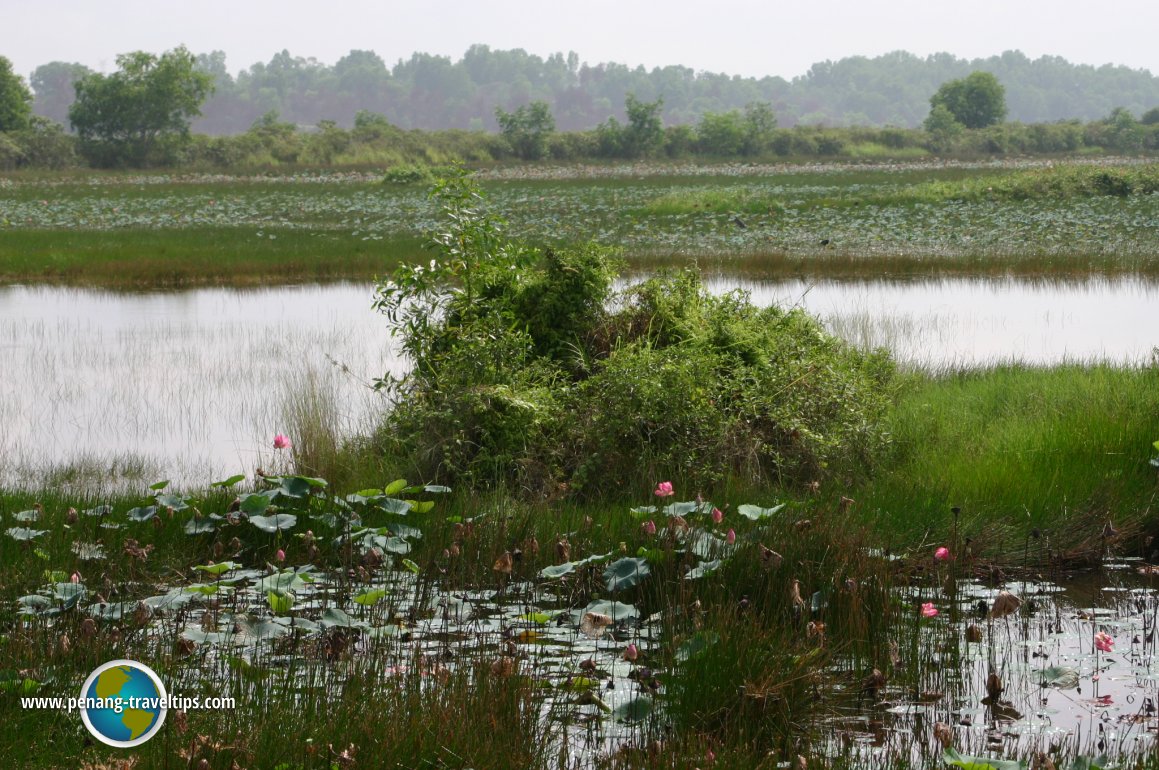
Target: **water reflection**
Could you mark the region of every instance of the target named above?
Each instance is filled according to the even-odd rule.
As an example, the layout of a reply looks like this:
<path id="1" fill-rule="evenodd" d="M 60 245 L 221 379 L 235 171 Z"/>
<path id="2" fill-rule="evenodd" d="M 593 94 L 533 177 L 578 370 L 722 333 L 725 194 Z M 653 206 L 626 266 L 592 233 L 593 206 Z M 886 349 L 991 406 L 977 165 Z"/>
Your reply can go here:
<path id="1" fill-rule="evenodd" d="M 715 293 L 738 287 L 748 290 L 757 304 L 799 305 L 824 319 L 831 330 L 856 344 L 868 347 L 885 346 L 905 363 L 925 368 L 970 367 L 1013 361 L 1049 365 L 1063 361 L 1131 363 L 1146 362 L 1159 342 L 1155 314 L 1159 306 L 1159 284 L 1134 277 L 1096 278 L 1083 282 L 1069 282 L 955 278 L 873 282 L 795 281 L 772 283 L 716 277 L 708 283 Z"/>
<path id="2" fill-rule="evenodd" d="M 387 326 L 370 308 L 370 290 L 362 285 L 286 287 L 258 290 L 206 289 L 184 292 L 119 293 L 56 287 L 0 287 L 0 369 L 5 372 L 0 399 L 0 482 L 38 484 L 46 481 L 42 471 L 53 466 L 56 481 L 74 480 L 85 487 L 111 476 L 139 476 L 146 483 L 163 477 L 195 485 L 277 460 L 270 442 L 275 433 L 293 431 L 286 423 L 290 402 L 312 387 L 329 395 L 339 430 L 347 435 L 365 427 L 379 400 L 368 386 L 370 380 L 402 365 L 389 355 Z"/>
<path id="3" fill-rule="evenodd" d="M 68 483 L 93 492 L 112 475 L 149 483 L 163 477 L 190 486 L 278 461 L 269 441 L 276 432 L 294 433 L 289 417 L 294 400 L 320 393 L 332 408 L 335 428 L 346 436 L 368 428 L 384 405 L 367 385 L 385 372 L 401 373 L 404 363 L 390 354 L 387 323 L 371 309 L 371 287 L 351 283 L 318 286 L 124 293 L 60 287 L 0 287 L 0 469 L 0 483 L 32 485 Z M 920 367 L 977 366 L 1012 360 L 1046 364 L 1067 360 L 1137 363 L 1148 360 L 1159 340 L 1154 314 L 1159 305 L 1159 284 L 1129 277 L 1064 283 L 960 278 L 898 282 L 766 282 L 718 276 L 707 281 L 712 292 L 747 289 L 757 303 L 800 305 L 824 318 L 831 330 L 860 345 L 889 347 L 906 363 Z"/>

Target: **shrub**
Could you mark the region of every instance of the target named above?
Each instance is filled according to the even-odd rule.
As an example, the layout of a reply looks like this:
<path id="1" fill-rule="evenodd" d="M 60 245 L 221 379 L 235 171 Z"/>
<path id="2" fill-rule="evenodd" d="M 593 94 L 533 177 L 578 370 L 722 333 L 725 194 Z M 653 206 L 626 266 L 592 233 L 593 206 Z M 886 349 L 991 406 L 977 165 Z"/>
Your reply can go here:
<path id="1" fill-rule="evenodd" d="M 543 493 L 564 484 L 589 497 L 612 493 L 644 478 L 676 477 L 704 485 L 740 473 L 749 478 L 810 481 L 833 472 L 853 473 L 867 466 L 888 439 L 879 423 L 888 403 L 893 367 L 886 354 L 863 354 L 840 342 L 804 311 L 754 307 L 743 291 L 717 298 L 706 293 L 695 271 L 663 274 L 613 293 L 615 254 L 596 246 L 558 251 L 532 248 L 505 238 L 501 222 L 484 213 L 477 187 L 462 174 L 440 181 L 434 190 L 449 223 L 430 240 L 436 257 L 423 266 L 404 265 L 378 286 L 376 305 L 391 320 L 414 369 L 402 379 L 382 382 L 395 396 L 383 433 L 427 476 L 479 484 L 508 484 Z"/>

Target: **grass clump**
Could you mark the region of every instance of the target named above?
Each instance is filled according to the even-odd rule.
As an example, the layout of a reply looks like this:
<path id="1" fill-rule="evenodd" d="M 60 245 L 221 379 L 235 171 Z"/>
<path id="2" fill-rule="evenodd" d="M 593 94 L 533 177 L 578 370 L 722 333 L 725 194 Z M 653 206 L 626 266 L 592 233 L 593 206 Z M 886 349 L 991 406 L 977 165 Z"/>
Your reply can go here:
<path id="1" fill-rule="evenodd" d="M 1002 174 L 985 174 L 957 180 L 942 180 L 923 183 L 894 192 L 870 196 L 867 201 L 880 204 L 997 201 L 1053 200 L 1103 196 L 1123 197 L 1151 195 L 1159 191 L 1159 164 L 1109 166 L 1087 165 L 1068 163 Z"/>
<path id="2" fill-rule="evenodd" d="M 894 366 L 885 354 L 857 352 L 829 334 L 803 311 L 753 307 L 743 291 L 716 298 L 705 293 L 695 272 L 665 274 L 613 294 L 614 260 L 607 250 L 589 246 L 558 251 L 536 249 L 505 239 L 498 222 L 480 211 L 481 198 L 472 183 L 460 175 L 441 182 L 435 192 L 447 215 L 448 227 L 431 240 L 437 255 L 428 265 L 404 266 L 378 287 L 377 305 L 395 324 L 414 369 L 402 380 L 382 383 L 394 391 L 397 405 L 387 418 L 386 433 L 402 456 L 414 458 L 423 477 L 491 484 L 515 483 L 537 493 L 568 487 L 599 496 L 627 490 L 647 479 L 670 475 L 704 485 L 740 472 L 750 478 L 793 482 L 865 465 L 889 441 L 879 422 L 888 405 Z"/>

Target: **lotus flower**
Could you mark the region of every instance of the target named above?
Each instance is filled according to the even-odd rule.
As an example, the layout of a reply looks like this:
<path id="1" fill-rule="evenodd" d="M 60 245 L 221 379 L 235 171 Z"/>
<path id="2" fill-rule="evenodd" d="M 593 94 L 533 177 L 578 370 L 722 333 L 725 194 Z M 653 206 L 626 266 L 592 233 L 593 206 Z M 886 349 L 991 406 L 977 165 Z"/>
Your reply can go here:
<path id="1" fill-rule="evenodd" d="M 928 602 L 921 605 L 921 614 L 925 617 L 934 617 L 939 614 L 937 609 L 932 602 Z"/>
<path id="2" fill-rule="evenodd" d="M 729 546 L 735 544 L 736 539 L 736 535 L 735 530 L 730 528 L 726 535 L 726 542 Z"/>
<path id="3" fill-rule="evenodd" d="M 1114 641 L 1112 637 L 1104 632 L 1099 632 L 1094 635 L 1094 644 L 1097 650 L 1109 653 L 1113 651 Z"/>
<path id="4" fill-rule="evenodd" d="M 653 494 L 662 498 L 673 496 L 674 492 L 672 483 L 668 481 L 659 482 Z"/>
<path id="5" fill-rule="evenodd" d="M 638 646 L 634 643 L 629 643 L 623 654 L 623 658 L 628 661 L 636 661 L 638 657 Z"/>
<path id="6" fill-rule="evenodd" d="M 290 439 L 284 434 L 278 433 L 273 440 L 273 445 L 275 449 L 288 449 L 291 445 Z"/>
<path id="7" fill-rule="evenodd" d="M 641 529 L 645 535 L 652 536 L 656 534 L 657 530 L 655 522 L 651 520 L 647 520 L 641 524 Z"/>
<path id="8" fill-rule="evenodd" d="M 275 560 L 280 563 L 286 561 L 286 554 L 283 549 L 279 548 L 275 554 Z"/>
<path id="9" fill-rule="evenodd" d="M 936 549 L 934 556 L 935 559 L 939 561 L 948 561 L 951 557 L 949 549 L 943 546 Z"/>
<path id="10" fill-rule="evenodd" d="M 713 507 L 711 514 L 712 521 L 717 524 L 721 523 L 723 516 L 723 512 L 718 508 Z"/>

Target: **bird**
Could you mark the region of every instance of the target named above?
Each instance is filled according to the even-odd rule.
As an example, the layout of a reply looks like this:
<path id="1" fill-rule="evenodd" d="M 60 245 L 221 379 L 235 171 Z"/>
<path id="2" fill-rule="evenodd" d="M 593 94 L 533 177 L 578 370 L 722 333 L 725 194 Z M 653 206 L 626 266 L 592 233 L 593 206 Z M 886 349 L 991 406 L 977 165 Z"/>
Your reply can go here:
<path id="1" fill-rule="evenodd" d="M 738 227 L 742 229 L 747 229 L 747 224 L 737 215 L 733 215 L 732 222 Z"/>

